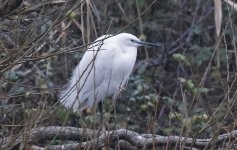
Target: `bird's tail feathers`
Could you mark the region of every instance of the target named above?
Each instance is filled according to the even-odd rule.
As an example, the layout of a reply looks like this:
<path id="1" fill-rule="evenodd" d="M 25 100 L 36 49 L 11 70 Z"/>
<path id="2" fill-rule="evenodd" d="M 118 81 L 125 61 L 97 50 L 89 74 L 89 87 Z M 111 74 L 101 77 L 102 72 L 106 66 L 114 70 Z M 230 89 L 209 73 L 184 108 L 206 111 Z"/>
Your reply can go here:
<path id="1" fill-rule="evenodd" d="M 72 108 L 75 112 L 75 108 L 76 110 L 79 102 L 79 99 L 78 90 L 76 85 L 78 81 L 77 82 L 77 78 L 75 74 L 76 73 L 74 73 L 67 86 L 64 90 L 60 92 L 59 97 L 61 104 L 62 104 L 67 108 Z"/>

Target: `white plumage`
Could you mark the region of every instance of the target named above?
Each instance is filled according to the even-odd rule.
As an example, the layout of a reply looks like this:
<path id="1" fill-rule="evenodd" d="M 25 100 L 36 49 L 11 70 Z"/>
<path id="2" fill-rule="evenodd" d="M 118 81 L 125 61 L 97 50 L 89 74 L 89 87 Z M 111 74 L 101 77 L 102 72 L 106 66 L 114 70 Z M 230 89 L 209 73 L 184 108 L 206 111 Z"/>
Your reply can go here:
<path id="1" fill-rule="evenodd" d="M 101 101 L 108 96 L 116 96 L 125 86 L 128 80 L 134 66 L 136 60 L 137 52 L 137 47 L 143 45 L 159 46 L 151 43 L 142 42 L 136 37 L 130 34 L 126 33 L 121 33 L 115 36 L 109 35 L 104 35 L 98 38 L 87 50 L 79 63 L 74 70 L 72 76 L 66 89 L 60 93 L 60 101 L 65 107 L 69 108 L 73 108 L 74 111 L 82 111 L 86 108 L 90 108 L 94 105 Z"/>

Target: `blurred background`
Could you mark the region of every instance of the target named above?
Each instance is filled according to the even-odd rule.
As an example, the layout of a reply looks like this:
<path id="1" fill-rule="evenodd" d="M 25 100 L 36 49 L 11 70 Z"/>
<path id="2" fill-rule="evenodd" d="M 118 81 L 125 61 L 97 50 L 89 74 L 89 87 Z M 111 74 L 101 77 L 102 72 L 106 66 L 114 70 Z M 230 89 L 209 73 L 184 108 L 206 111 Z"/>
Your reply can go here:
<path id="1" fill-rule="evenodd" d="M 62 107 L 58 101 L 57 95 L 67 82 L 74 68 L 82 57 L 88 45 L 101 35 L 122 32 L 128 32 L 148 42 L 160 43 L 164 46 L 160 48 L 139 48 L 137 62 L 126 89 L 121 94 L 116 103 L 116 114 L 109 98 L 104 101 L 105 118 L 107 123 L 106 129 L 127 128 L 140 133 L 148 133 L 164 135 L 185 135 L 203 138 L 227 132 L 235 129 L 237 116 L 236 107 L 237 103 L 236 94 L 236 80 L 237 54 L 236 47 L 237 21 L 236 8 L 226 1 L 222 2 L 218 0 L 210 1 L 197 0 L 193 1 L 187 0 L 178 1 L 174 0 L 155 1 L 149 0 L 114 0 L 103 0 L 99 1 L 83 0 L 52 0 L 48 1 L 40 0 L 17 0 L 4 2 L 0 8 L 0 91 L 0 136 L 6 136 L 16 133 L 25 128 L 31 128 L 44 125 L 59 125 L 81 127 L 80 116 Z M 99 111 L 95 117 L 85 116 L 86 128 L 98 128 L 94 125 L 99 124 Z"/>

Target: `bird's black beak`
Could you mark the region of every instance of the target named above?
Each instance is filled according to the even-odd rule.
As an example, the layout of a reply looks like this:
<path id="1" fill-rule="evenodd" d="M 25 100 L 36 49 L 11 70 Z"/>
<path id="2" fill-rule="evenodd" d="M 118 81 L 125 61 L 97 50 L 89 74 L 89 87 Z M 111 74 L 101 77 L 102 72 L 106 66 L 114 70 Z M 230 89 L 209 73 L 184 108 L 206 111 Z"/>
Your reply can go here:
<path id="1" fill-rule="evenodd" d="M 152 43 L 141 41 L 133 41 L 133 42 L 138 44 L 143 45 L 154 47 L 162 47 L 161 44 L 157 43 Z"/>

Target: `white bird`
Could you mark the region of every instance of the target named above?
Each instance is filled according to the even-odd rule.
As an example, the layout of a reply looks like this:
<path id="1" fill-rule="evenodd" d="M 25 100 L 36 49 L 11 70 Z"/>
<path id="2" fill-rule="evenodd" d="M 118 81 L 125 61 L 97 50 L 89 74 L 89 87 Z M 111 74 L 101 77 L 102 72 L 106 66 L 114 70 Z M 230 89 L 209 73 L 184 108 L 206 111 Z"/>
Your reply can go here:
<path id="1" fill-rule="evenodd" d="M 127 82 L 135 64 L 136 59 L 137 55 L 137 48 L 142 45 L 155 46 L 160 46 L 157 44 L 143 42 L 133 35 L 128 33 L 121 33 L 116 35 L 104 35 L 98 38 L 87 50 L 82 58 L 80 62 L 76 67 L 68 84 L 67 88 L 60 93 L 60 101 L 66 108 L 71 108 L 75 111 L 81 112 L 86 108 L 91 108 L 97 105 L 101 101 L 108 96 L 116 97 L 120 92 L 126 86 Z"/>

